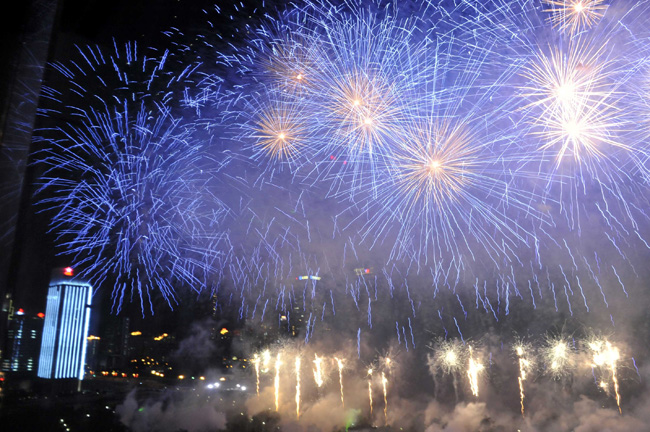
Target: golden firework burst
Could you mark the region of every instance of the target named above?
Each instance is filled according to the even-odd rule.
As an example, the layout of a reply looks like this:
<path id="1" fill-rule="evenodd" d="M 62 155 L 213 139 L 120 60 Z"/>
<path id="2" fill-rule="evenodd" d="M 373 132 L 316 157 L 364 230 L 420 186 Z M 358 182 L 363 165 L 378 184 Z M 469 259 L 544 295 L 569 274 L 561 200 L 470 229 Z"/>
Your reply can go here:
<path id="1" fill-rule="evenodd" d="M 255 141 L 254 145 L 268 157 L 274 160 L 281 161 L 293 161 L 298 155 L 306 133 L 292 104 L 288 102 L 278 102 L 261 111 L 253 129 L 252 137 Z"/>
<path id="2" fill-rule="evenodd" d="M 272 77 L 281 88 L 286 91 L 295 92 L 312 88 L 317 81 L 318 72 L 316 68 L 318 54 L 316 46 L 312 43 L 307 43 L 296 37 L 282 37 L 273 42 L 267 56 L 262 59 L 262 66 Z"/>
<path id="3" fill-rule="evenodd" d="M 406 155 L 397 162 L 398 175 L 397 180 L 399 187 L 412 197 L 413 201 L 424 200 L 425 206 L 441 207 L 447 203 L 457 201 L 466 188 L 472 184 L 472 173 L 478 163 L 476 146 L 473 145 L 472 136 L 465 125 L 451 125 L 447 122 L 430 124 L 419 128 L 410 136 L 409 143 L 404 146 L 407 151 Z"/>
<path id="4" fill-rule="evenodd" d="M 395 136 L 398 130 L 397 125 L 400 120 L 400 113 L 394 91 L 384 80 L 378 77 L 372 77 L 364 73 L 355 73 L 346 75 L 339 79 L 334 79 L 328 97 L 329 111 L 333 120 L 336 131 L 342 134 L 342 139 L 349 147 L 353 156 L 366 152 L 371 155 L 380 147 L 386 145 L 388 139 Z"/>
<path id="5" fill-rule="evenodd" d="M 542 111 L 539 117 L 543 117 L 550 112 L 558 110 L 567 111 L 577 111 L 585 101 L 601 100 L 613 93 L 607 82 L 611 75 L 611 61 L 605 58 L 604 46 L 593 49 L 587 43 L 579 41 L 569 45 L 568 49 L 554 48 L 548 53 L 541 51 L 536 52 L 533 60 L 524 68 L 522 75 L 526 80 L 525 84 L 520 87 L 521 95 L 530 101 L 523 109 L 534 107 L 541 107 Z"/>
<path id="6" fill-rule="evenodd" d="M 558 27 L 562 31 L 567 31 L 573 35 L 583 30 L 594 26 L 603 16 L 608 6 L 606 5 L 604 0 L 543 0 L 544 3 L 551 6 L 550 8 L 543 10 L 552 14 L 549 18 L 554 27 Z"/>

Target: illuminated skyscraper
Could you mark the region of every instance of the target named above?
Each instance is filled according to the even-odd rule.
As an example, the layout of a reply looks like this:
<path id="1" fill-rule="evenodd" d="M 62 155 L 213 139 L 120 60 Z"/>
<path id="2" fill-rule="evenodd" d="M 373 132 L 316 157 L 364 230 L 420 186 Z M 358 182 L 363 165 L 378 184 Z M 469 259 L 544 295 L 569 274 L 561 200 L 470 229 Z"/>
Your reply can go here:
<path id="1" fill-rule="evenodd" d="M 38 369 L 38 377 L 50 379 L 74 378 L 83 379 L 87 345 L 87 341 L 92 293 L 92 288 L 89 284 L 73 280 L 73 269 L 68 267 L 54 272 L 49 287 Z"/>
<path id="2" fill-rule="evenodd" d="M 23 309 L 19 309 L 12 314 L 8 324 L 8 329 L 6 337 L 6 350 L 1 366 L 1 370 L 5 372 L 15 372 L 31 374 L 36 372 L 38 358 L 41 341 L 41 337 L 44 321 L 44 313 L 34 314 L 26 313 Z"/>

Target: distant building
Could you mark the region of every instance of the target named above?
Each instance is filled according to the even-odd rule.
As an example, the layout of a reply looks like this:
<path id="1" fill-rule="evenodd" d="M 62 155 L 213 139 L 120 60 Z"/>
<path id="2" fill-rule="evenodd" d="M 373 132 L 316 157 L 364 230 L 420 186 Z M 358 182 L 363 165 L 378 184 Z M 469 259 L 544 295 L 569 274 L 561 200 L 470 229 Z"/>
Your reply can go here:
<path id="1" fill-rule="evenodd" d="M 6 351 L 2 363 L 2 371 L 7 372 L 15 372 L 31 374 L 36 372 L 40 348 L 44 318 L 44 314 L 40 313 L 35 315 L 25 313 L 22 309 L 18 309 L 10 318 L 7 329 L 6 342 Z"/>
<path id="2" fill-rule="evenodd" d="M 104 318 L 105 328 L 102 335 L 100 353 L 100 358 L 98 368 L 113 370 L 121 370 L 125 369 L 128 363 L 130 332 L 130 320 L 128 317 L 111 315 Z"/>
<path id="3" fill-rule="evenodd" d="M 93 372 L 97 370 L 99 365 L 99 346 L 101 342 L 101 337 L 93 335 L 89 335 L 87 338 L 86 361 L 86 366 L 88 370 Z"/>
<path id="4" fill-rule="evenodd" d="M 74 272 L 72 268 L 54 270 L 47 297 L 47 303 L 38 369 L 38 376 L 42 378 L 51 379 L 74 378 L 83 379 L 87 345 L 88 328 L 90 319 L 90 308 L 92 297 L 92 287 L 88 284 L 74 279 Z"/>
<path id="5" fill-rule="evenodd" d="M 131 332 L 131 336 L 129 340 L 129 373 L 163 376 L 170 370 L 169 357 L 177 348 L 176 338 L 173 334 L 165 333 L 154 336 L 148 332 L 135 331 Z"/>

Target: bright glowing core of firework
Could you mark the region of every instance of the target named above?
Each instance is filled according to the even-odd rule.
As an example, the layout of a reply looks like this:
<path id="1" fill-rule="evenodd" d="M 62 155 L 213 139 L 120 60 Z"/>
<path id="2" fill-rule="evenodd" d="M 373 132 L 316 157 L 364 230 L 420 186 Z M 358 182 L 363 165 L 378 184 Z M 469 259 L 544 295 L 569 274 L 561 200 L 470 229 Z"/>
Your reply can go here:
<path id="1" fill-rule="evenodd" d="M 576 87 L 575 83 L 571 82 L 567 82 L 561 84 L 556 87 L 555 92 L 555 96 L 558 101 L 564 105 L 569 105 L 573 101 L 576 96 Z"/>
<path id="2" fill-rule="evenodd" d="M 454 347 L 450 347 L 446 352 L 442 358 L 443 364 L 445 370 L 450 371 L 456 370 L 459 366 L 459 359 L 458 355 L 455 350 Z"/>
<path id="3" fill-rule="evenodd" d="M 552 358 L 553 360 L 551 364 L 551 369 L 559 369 L 563 366 L 566 361 L 567 357 L 567 350 L 566 345 L 562 342 L 558 342 L 552 348 Z"/>
<path id="4" fill-rule="evenodd" d="M 405 194 L 412 196 L 413 200 L 423 199 L 425 207 L 438 208 L 449 202 L 457 201 L 462 193 L 472 182 L 472 172 L 477 162 L 476 157 L 476 150 L 472 145 L 470 134 L 463 127 L 434 124 L 414 133 L 411 141 L 414 145 L 409 147 L 408 151 L 398 163 L 398 184 Z"/>
<path id="5" fill-rule="evenodd" d="M 544 10 L 552 13 L 550 20 L 555 27 L 559 27 L 562 31 L 566 31 L 572 34 L 575 34 L 582 30 L 589 28 L 595 25 L 603 15 L 607 7 L 603 4 L 604 0 L 544 0 L 545 3 L 551 5 L 551 9 Z"/>

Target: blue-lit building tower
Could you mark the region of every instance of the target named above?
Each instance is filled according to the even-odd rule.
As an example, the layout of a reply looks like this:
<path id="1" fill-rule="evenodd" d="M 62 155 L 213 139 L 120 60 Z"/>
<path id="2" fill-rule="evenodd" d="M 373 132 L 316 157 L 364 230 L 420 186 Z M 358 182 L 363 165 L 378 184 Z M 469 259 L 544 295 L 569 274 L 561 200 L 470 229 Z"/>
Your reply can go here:
<path id="1" fill-rule="evenodd" d="M 83 379 L 86 354 L 92 295 L 92 287 L 88 284 L 74 278 L 74 272 L 72 268 L 68 267 L 63 269 L 57 269 L 53 273 L 48 292 L 38 369 L 38 376 L 47 379 Z"/>

